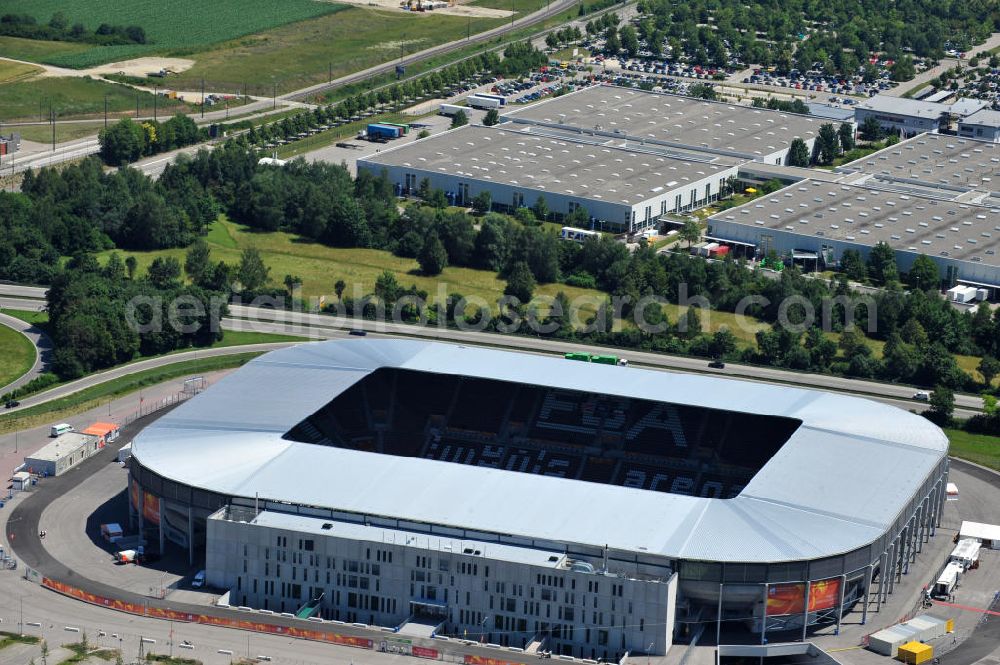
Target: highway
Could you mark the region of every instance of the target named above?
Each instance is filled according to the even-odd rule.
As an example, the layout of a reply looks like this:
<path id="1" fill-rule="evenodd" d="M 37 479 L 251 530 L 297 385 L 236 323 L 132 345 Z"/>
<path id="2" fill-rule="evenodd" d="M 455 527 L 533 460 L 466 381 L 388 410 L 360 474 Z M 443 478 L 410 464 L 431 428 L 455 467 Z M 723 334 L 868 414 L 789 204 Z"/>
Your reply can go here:
<path id="1" fill-rule="evenodd" d="M 293 335 L 311 339 L 326 339 L 344 336 L 348 330 L 359 328 L 372 333 L 492 346 L 517 350 L 559 354 L 574 351 L 597 353 L 606 352 L 606 348 L 536 337 L 469 331 L 430 326 L 377 322 L 351 318 L 340 319 L 334 316 L 236 305 L 229 305 L 230 316 L 222 321 L 223 329 Z M 705 359 L 624 349 L 619 352 L 634 364 L 658 369 L 717 374 L 732 378 L 788 385 L 846 393 L 872 398 L 908 410 L 923 411 L 928 405 L 912 400 L 916 387 L 768 367 L 728 363 L 723 370 L 709 369 Z M 270 344 L 194 351 L 142 361 L 90 376 L 22 401 L 22 408 L 60 397 L 111 378 L 181 360 L 254 350 L 271 350 L 288 344 Z M 45 288 L 0 284 L 0 308 L 36 308 L 44 296 Z M 982 409 L 982 399 L 977 395 L 957 394 L 955 416 L 962 418 L 970 417 Z"/>

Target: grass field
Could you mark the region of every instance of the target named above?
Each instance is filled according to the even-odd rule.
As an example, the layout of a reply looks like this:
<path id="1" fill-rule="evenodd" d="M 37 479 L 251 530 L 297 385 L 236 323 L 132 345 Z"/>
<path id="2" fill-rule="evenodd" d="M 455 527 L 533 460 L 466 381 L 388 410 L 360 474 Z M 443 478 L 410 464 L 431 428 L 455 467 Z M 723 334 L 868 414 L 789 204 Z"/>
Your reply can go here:
<path id="1" fill-rule="evenodd" d="M 48 323 L 48 313 L 44 311 L 32 311 L 8 309 L 4 309 L 3 313 L 31 324 L 43 326 Z"/>
<path id="2" fill-rule="evenodd" d="M 947 429 L 945 431 L 951 443 L 950 454 L 996 470 L 1000 470 L 1000 438 L 986 435 L 973 434 L 959 430 Z"/>
<path id="3" fill-rule="evenodd" d="M 101 46 L 72 44 L 77 49 L 67 50 L 61 42 L 37 42 L 32 59 L 1 48 L 0 52 L 14 57 L 68 67 L 81 68 L 155 52 L 176 54 L 196 51 L 213 44 L 341 10 L 343 5 L 309 0 L 217 0 L 207 3 L 196 0 L 177 0 L 167 3 L 150 0 L 131 0 L 116 2 L 97 0 L 12 0 L 5 3 L 5 12 L 31 14 L 44 24 L 56 12 L 63 12 L 70 24 L 81 22 L 91 30 L 103 22 L 115 25 L 138 25 L 144 28 L 149 44 Z"/>
<path id="4" fill-rule="evenodd" d="M 33 62 L 46 62 L 51 58 L 69 58 L 74 57 L 94 47 L 90 45 L 70 42 L 58 42 L 27 39 L 5 36 L 0 36 L 0 52 L 6 57 Z"/>
<path id="5" fill-rule="evenodd" d="M 23 79 L 29 78 L 42 71 L 42 69 L 33 65 L 15 62 L 7 60 L 0 60 L 0 84 L 4 84 Z"/>
<path id="6" fill-rule="evenodd" d="M 139 101 L 140 112 L 152 114 L 153 94 L 137 91 L 124 85 L 83 77 L 52 77 L 9 83 L 0 87 L 0 118 L 10 122 L 16 119 L 38 121 L 40 111 L 44 120 L 48 120 L 49 104 L 58 118 L 103 115 L 105 95 L 108 101 L 108 111 L 114 113 L 135 111 L 137 97 Z M 158 108 L 165 116 L 186 108 L 182 103 L 162 98 L 157 102 Z"/>
<path id="7" fill-rule="evenodd" d="M 170 84 L 182 88 L 204 77 L 213 89 L 233 90 L 246 82 L 260 94 L 269 93 L 273 80 L 280 93 L 327 81 L 331 64 L 334 78 L 465 36 L 470 29 L 473 34 L 500 25 L 504 19 L 467 19 L 462 17 L 387 11 L 363 7 L 351 7 L 344 11 L 226 42 L 215 47 L 185 54 L 196 61 L 195 66 L 174 78 Z"/>
<path id="8" fill-rule="evenodd" d="M 0 325 L 0 387 L 4 386 L 17 379 L 31 369 L 35 360 L 35 350 L 31 342 L 19 332 L 5 326 Z"/>
<path id="9" fill-rule="evenodd" d="M 59 143 L 96 135 L 104 126 L 103 120 L 94 122 L 56 123 L 56 142 Z M 24 140 L 47 143 L 53 139 L 50 125 L 22 125 L 13 130 L 19 132 Z"/>
<path id="10" fill-rule="evenodd" d="M 492 272 L 460 267 L 449 267 L 438 277 L 427 277 L 420 274 L 416 260 L 394 256 L 385 250 L 336 248 L 306 241 L 287 233 L 260 234 L 249 231 L 230 221 L 223 219 L 214 223 L 206 239 L 212 251 L 212 260 L 236 264 L 239 260 L 242 249 L 253 246 L 259 249 L 275 283 L 280 284 L 287 273 L 303 278 L 302 293 L 304 297 L 327 295 L 333 298 L 333 284 L 341 278 L 349 285 L 345 295 L 351 296 L 354 283 L 363 294 L 372 292 L 377 278 L 386 270 L 391 271 L 405 288 L 413 284 L 429 293 L 432 302 L 440 284 L 444 285 L 445 293 L 459 292 L 467 296 L 477 296 L 495 304 L 503 294 L 505 283 Z M 597 291 L 572 287 L 561 284 L 549 284 L 538 287 L 535 293 L 553 296 L 561 290 L 569 297 L 589 296 L 599 299 L 605 297 Z M 156 256 L 171 255 L 184 264 L 184 249 L 173 249 L 151 252 L 131 253 L 138 260 L 138 272 L 142 275 Z M 111 252 L 105 252 L 98 257 L 103 261 Z"/>

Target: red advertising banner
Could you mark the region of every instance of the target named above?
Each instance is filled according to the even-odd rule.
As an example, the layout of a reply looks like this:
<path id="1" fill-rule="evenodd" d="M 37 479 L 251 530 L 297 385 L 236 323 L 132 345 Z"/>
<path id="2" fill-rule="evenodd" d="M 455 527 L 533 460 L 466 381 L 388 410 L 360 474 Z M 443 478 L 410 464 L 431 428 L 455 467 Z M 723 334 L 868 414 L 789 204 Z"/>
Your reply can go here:
<path id="1" fill-rule="evenodd" d="M 411 655 L 417 657 L 436 660 L 440 659 L 440 653 L 435 649 L 417 646 L 413 646 L 411 649 Z"/>
<path id="2" fill-rule="evenodd" d="M 805 609 L 805 583 L 800 583 L 770 585 L 768 589 L 767 610 L 767 616 L 773 616 L 799 614 L 803 613 Z M 811 582 L 809 593 L 809 612 L 830 609 L 836 606 L 839 602 L 841 578 L 833 578 L 825 580 Z"/>
<path id="3" fill-rule="evenodd" d="M 146 606 L 141 604 L 106 598 L 92 594 L 46 577 L 42 581 L 42 586 L 85 602 L 132 614 L 168 620 L 190 622 L 223 627 L 289 636 L 295 638 L 366 649 L 373 649 L 373 641 L 367 638 L 343 635 L 310 629 L 280 626 L 259 621 L 237 619 L 185 613 L 173 610 Z M 438 658 L 436 650 L 414 647 L 435 655 L 420 656 L 428 658 Z"/>
<path id="4" fill-rule="evenodd" d="M 468 655 L 464 656 L 464 665 L 523 665 L 525 664 L 515 662 L 481 656 Z"/>

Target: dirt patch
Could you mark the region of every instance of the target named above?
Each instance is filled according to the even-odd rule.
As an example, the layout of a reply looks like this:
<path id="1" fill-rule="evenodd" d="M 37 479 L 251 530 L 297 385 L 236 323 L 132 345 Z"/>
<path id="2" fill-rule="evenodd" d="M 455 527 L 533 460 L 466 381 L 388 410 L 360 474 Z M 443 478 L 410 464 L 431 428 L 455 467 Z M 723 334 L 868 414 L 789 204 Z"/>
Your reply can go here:
<path id="1" fill-rule="evenodd" d="M 481 18 L 506 18 L 511 15 L 511 11 L 482 7 L 477 7 L 455 3 L 450 7 L 440 7 L 424 12 L 407 12 L 413 13 L 415 17 L 422 16 L 432 16 L 436 14 Z M 405 11 L 401 6 L 400 0 L 336 0 L 336 2 L 341 3 L 387 10 Z M 413 0 L 412 6 L 416 6 L 416 0 Z"/>
<path id="2" fill-rule="evenodd" d="M 196 61 L 180 58 L 154 57 L 143 57 L 130 60 L 102 65 L 81 71 L 81 75 L 100 76 L 106 74 L 124 73 L 125 75 L 141 77 L 164 70 L 173 73 L 180 73 L 192 67 Z"/>

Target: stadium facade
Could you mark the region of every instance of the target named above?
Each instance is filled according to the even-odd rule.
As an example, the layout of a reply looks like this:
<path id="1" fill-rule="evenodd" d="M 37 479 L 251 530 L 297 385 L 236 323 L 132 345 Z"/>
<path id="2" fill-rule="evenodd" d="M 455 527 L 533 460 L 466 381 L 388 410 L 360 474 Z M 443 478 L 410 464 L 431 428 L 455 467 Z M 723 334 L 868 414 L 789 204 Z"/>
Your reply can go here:
<path id="1" fill-rule="evenodd" d="M 209 584 L 229 591 L 231 604 L 390 628 L 419 619 L 441 635 L 589 658 L 617 658 L 626 652 L 663 654 L 698 625 L 739 625 L 756 632 L 805 631 L 812 625 L 835 622 L 853 605 L 877 609 L 937 526 L 947 479 L 947 438 L 921 417 L 875 402 L 822 392 L 564 360 L 495 350 L 402 340 L 353 340 L 300 345 L 263 356 L 153 423 L 134 440 L 129 501 L 135 519 L 167 541 L 195 550 L 205 546 Z"/>

